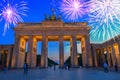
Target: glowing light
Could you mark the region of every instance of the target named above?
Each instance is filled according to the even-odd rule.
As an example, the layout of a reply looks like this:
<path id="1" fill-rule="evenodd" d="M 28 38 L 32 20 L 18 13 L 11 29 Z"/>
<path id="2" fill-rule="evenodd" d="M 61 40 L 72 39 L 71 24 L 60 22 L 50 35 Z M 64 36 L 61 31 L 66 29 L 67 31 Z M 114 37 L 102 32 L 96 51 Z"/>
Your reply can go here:
<path id="1" fill-rule="evenodd" d="M 88 12 L 87 7 L 87 2 L 83 2 L 83 0 L 62 0 L 62 2 L 60 4 L 60 9 L 59 7 L 60 12 L 64 15 L 66 19 L 73 21 L 77 21 L 78 19 L 83 17 L 83 15 L 84 15 Z"/>
<path id="2" fill-rule="evenodd" d="M 75 8 L 75 10 L 78 10 L 79 8 L 79 3 L 75 2 L 74 3 L 73 8 Z"/>
<path id="3" fill-rule="evenodd" d="M 98 39 L 102 38 L 102 40 L 106 40 L 107 38 L 107 40 L 119 34 L 120 34 L 120 25 L 119 27 L 120 23 L 120 0 L 92 0 L 89 2 L 89 6 L 92 8 L 90 8 L 89 19 L 90 26 L 92 26 L 91 32 L 90 33 L 92 38 L 94 39 L 94 38 Z"/>
<path id="4" fill-rule="evenodd" d="M 19 3 L 15 3 L 14 1 L 4 0 L 2 1 L 0 7 L 1 5 L 0 16 L 0 20 L 4 22 L 5 26 L 4 24 L 4 33 L 2 34 L 5 34 L 7 28 L 8 29 L 11 25 L 14 26 L 19 22 L 23 22 L 23 20 L 22 16 L 27 16 L 26 13 L 28 9 L 27 5 L 25 1 L 19 1 Z"/>
<path id="5" fill-rule="evenodd" d="M 7 15 L 12 15 L 12 11 L 11 10 L 7 10 Z"/>

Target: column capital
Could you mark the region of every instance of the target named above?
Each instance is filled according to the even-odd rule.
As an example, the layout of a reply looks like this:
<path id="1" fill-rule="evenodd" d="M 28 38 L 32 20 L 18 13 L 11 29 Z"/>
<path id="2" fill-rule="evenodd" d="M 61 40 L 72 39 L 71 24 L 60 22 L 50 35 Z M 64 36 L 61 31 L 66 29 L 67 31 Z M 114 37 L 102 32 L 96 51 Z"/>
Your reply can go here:
<path id="1" fill-rule="evenodd" d="M 76 35 L 71 35 L 72 38 L 76 38 Z"/>
<path id="2" fill-rule="evenodd" d="M 33 36 L 31 35 L 27 37 L 29 38 L 27 39 L 33 39 Z"/>
<path id="3" fill-rule="evenodd" d="M 63 41 L 63 35 L 60 35 L 59 37 L 59 41 Z"/>
<path id="4" fill-rule="evenodd" d="M 71 35 L 71 37 L 70 42 L 71 40 L 73 44 L 74 41 L 76 43 L 77 39 L 76 41 L 76 35 Z"/>
<path id="5" fill-rule="evenodd" d="M 47 37 L 49 35 L 43 34 L 40 36 Z"/>
<path id="6" fill-rule="evenodd" d="M 42 35 L 42 40 L 47 39 L 47 35 Z"/>
<path id="7" fill-rule="evenodd" d="M 29 47 L 28 45 L 29 48 L 31 46 L 32 48 L 33 44 L 33 36 L 29 36 L 28 39 L 28 43 Z"/>
<path id="8" fill-rule="evenodd" d="M 63 37 L 63 35 L 59 35 L 59 39 L 61 37 Z"/>

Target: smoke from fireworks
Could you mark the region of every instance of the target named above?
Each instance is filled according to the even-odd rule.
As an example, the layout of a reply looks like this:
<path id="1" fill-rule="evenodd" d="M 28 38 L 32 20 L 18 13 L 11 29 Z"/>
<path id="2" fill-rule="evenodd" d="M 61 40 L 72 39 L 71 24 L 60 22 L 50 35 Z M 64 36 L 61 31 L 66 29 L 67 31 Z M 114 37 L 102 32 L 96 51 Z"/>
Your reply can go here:
<path id="1" fill-rule="evenodd" d="M 90 19 L 89 17 L 89 22 L 92 27 L 90 28 L 92 28 L 90 33 L 92 36 L 90 37 L 98 39 L 102 38 L 103 40 L 107 39 L 111 39 L 110 38 L 115 36 L 119 34 L 120 34 L 120 26 L 119 28 L 120 24 L 120 0 L 91 0 L 89 5 L 91 8 L 89 15 Z"/>
<path id="2" fill-rule="evenodd" d="M 64 16 L 65 14 L 65 18 L 72 21 L 77 21 L 78 19 L 83 17 L 83 15 L 84 15 L 88 12 L 88 8 L 87 3 L 82 0 L 62 0 L 61 4 L 60 2 L 60 8 L 59 6 L 60 11 Z"/>
<path id="3" fill-rule="evenodd" d="M 22 16 L 27 16 L 26 13 L 26 12 L 28 9 L 29 8 L 25 5 L 27 5 L 25 1 L 21 1 L 18 3 L 16 3 L 12 0 L 13 1 L 3 0 L 0 4 L 1 9 L 0 12 L 0 20 L 3 21 L 4 21 L 4 33 L 2 34 L 5 34 L 6 30 L 7 29 L 11 26 L 9 25 L 14 25 L 14 26 L 19 22 L 23 22 Z"/>

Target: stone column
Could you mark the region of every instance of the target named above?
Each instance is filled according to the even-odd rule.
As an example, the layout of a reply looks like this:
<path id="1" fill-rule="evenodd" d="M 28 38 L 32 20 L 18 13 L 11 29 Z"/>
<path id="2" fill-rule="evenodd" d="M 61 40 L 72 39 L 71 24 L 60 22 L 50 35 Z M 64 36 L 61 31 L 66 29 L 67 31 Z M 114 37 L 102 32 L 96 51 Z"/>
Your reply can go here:
<path id="1" fill-rule="evenodd" d="M 104 49 L 105 48 L 101 48 L 102 59 L 103 65 L 105 61 Z"/>
<path id="2" fill-rule="evenodd" d="M 119 53 L 120 55 L 120 40 L 118 43 L 118 47 Z"/>
<path id="3" fill-rule="evenodd" d="M 109 47 L 105 49 L 107 49 L 107 54 L 108 66 L 110 67 L 111 66 L 110 57 L 110 53 L 109 49 L 110 51 Z"/>
<path id="4" fill-rule="evenodd" d="M 29 67 L 34 68 L 36 67 L 36 51 L 33 49 L 35 49 L 34 44 L 36 46 L 34 37 L 33 36 L 29 36 L 28 43 L 28 49 L 27 62 L 29 66 Z"/>
<path id="5" fill-rule="evenodd" d="M 18 66 L 17 67 L 18 63 L 18 56 L 20 48 L 20 37 L 17 35 L 15 35 L 15 40 L 13 52 L 12 59 L 11 68 L 17 68 Z"/>
<path id="6" fill-rule="evenodd" d="M 1 64 L 4 65 L 4 63 L 5 55 L 3 54 L 5 54 L 3 50 L 2 55 L 2 60 Z"/>
<path id="7" fill-rule="evenodd" d="M 11 68 L 12 59 L 13 51 L 13 45 L 10 49 L 10 54 L 9 63 L 8 67 Z"/>
<path id="8" fill-rule="evenodd" d="M 84 35 L 85 39 L 85 46 L 86 58 L 86 65 L 91 66 L 92 68 L 93 64 L 92 59 L 91 47 L 89 37 L 87 34 L 85 37 Z"/>
<path id="9" fill-rule="evenodd" d="M 60 63 L 59 61 L 60 65 L 60 68 L 64 67 L 64 45 L 63 40 L 64 42 L 63 36 L 59 36 L 59 59 Z"/>
<path id="10" fill-rule="evenodd" d="M 70 43 L 71 41 L 71 49 L 72 47 L 71 52 L 71 66 L 74 67 L 78 67 L 78 63 L 77 52 L 77 46 L 76 37 L 74 36 L 72 36 Z"/>
<path id="11" fill-rule="evenodd" d="M 120 65 L 120 61 L 118 60 L 120 60 L 119 47 L 120 47 L 119 44 L 115 44 L 117 45 L 114 45 L 115 55 L 116 59 L 116 63 L 117 63 L 119 67 Z"/>
<path id="12" fill-rule="evenodd" d="M 93 66 L 92 58 L 91 47 L 89 37 L 90 36 L 87 35 L 83 36 L 81 40 L 82 48 L 82 58 L 83 66 L 89 65 L 87 66 Z M 96 55 L 96 54 L 95 53 L 95 55 Z"/>
<path id="13" fill-rule="evenodd" d="M 42 51 L 41 56 L 41 67 L 43 68 L 47 68 L 48 66 L 48 46 L 47 39 L 45 35 L 43 35 L 42 38 L 42 47 L 41 51 L 42 49 L 41 53 Z"/>
<path id="14" fill-rule="evenodd" d="M 93 45 L 93 50 L 94 62 L 95 67 L 98 67 L 97 56 L 95 45 Z"/>
<path id="15" fill-rule="evenodd" d="M 112 58 L 113 66 L 114 66 L 116 61 L 116 57 L 114 47 L 112 44 L 111 48 L 112 46 L 112 54 L 111 52 Z"/>
<path id="16" fill-rule="evenodd" d="M 23 66 L 25 62 L 25 49 L 26 43 L 25 45 L 26 41 L 24 37 L 21 37 L 20 40 L 19 48 L 19 52 L 16 54 L 18 54 L 17 57 L 17 68 L 23 68 Z"/>
<path id="17" fill-rule="evenodd" d="M 9 67 L 10 61 L 11 52 L 11 48 L 9 48 L 7 54 L 7 62 L 6 60 L 7 67 Z"/>
<path id="18" fill-rule="evenodd" d="M 118 55 L 118 65 L 120 68 L 120 42 L 118 42 L 118 52 L 119 50 L 117 57 Z"/>
<path id="19" fill-rule="evenodd" d="M 82 53 L 82 65 L 85 66 L 86 66 L 86 56 L 85 43 L 85 38 L 83 37 L 82 36 L 81 41 Z"/>

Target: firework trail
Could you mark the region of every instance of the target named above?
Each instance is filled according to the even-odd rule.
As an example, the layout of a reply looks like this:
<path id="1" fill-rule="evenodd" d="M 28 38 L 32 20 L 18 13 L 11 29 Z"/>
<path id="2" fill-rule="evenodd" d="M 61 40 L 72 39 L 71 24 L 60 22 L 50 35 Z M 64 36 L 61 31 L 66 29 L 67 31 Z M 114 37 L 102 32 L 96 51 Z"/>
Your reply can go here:
<path id="1" fill-rule="evenodd" d="M 11 0 L 3 0 L 2 2 L 1 0 L 0 7 L 0 20 L 4 22 L 4 33 L 3 33 L 4 35 L 6 31 L 11 25 L 15 26 L 18 22 L 23 22 L 23 20 L 22 16 L 27 16 L 26 13 L 28 9 L 27 4 L 25 1 L 18 1 L 16 4 L 15 1 Z"/>
<path id="2" fill-rule="evenodd" d="M 83 1 L 85 0 L 63 0 L 60 2 L 60 6 L 59 9 L 60 13 L 62 13 L 65 17 L 65 19 L 72 21 L 78 21 L 81 17 L 82 19 L 83 15 L 85 15 L 88 11 L 89 13 L 88 9 L 88 5 L 87 4 L 89 3 L 85 2 Z"/>
<path id="3" fill-rule="evenodd" d="M 94 38 L 98 39 L 102 38 L 102 40 L 106 40 L 107 38 L 107 40 L 119 34 L 120 34 L 120 0 L 92 0 L 89 2 L 90 10 L 90 11 L 88 15 L 89 15 L 89 20 L 88 18 L 91 27 L 91 31 L 90 33 L 92 38 L 94 39 Z"/>

